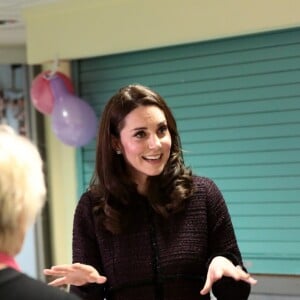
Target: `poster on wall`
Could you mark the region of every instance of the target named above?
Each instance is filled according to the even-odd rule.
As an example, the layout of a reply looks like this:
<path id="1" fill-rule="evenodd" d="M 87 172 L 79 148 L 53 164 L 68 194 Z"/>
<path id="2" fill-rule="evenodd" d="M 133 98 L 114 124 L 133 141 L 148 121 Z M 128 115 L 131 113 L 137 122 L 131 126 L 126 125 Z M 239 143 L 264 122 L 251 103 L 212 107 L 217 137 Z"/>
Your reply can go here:
<path id="1" fill-rule="evenodd" d="M 27 80 L 26 69 L 23 65 L 17 64 L 11 65 L 0 65 L 0 124 L 6 124 L 10 126 L 18 133 L 25 136 L 29 136 L 28 127 L 28 112 L 24 110 L 26 110 L 26 93 L 27 85 L 26 87 Z"/>
<path id="2" fill-rule="evenodd" d="M 12 127 L 18 133 L 27 136 L 26 127 L 25 106 L 24 95 L 22 91 L 20 91 L 9 89 L 0 89 L 0 124 L 6 124 Z"/>

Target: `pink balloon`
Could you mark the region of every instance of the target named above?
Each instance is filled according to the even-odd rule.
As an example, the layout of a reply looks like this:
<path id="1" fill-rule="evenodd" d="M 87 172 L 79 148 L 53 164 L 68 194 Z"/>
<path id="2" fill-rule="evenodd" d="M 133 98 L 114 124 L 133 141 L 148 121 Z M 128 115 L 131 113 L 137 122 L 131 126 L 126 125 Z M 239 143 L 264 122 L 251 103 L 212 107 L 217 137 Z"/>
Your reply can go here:
<path id="1" fill-rule="evenodd" d="M 50 81 L 51 86 L 55 100 L 53 111 L 51 117 L 51 123 L 52 129 L 56 136 L 64 143 L 71 146 L 80 147 L 85 145 L 91 141 L 96 135 L 98 121 L 95 113 L 89 104 L 73 94 L 69 93 L 62 79 L 58 76 L 54 76 Z"/>
<path id="2" fill-rule="evenodd" d="M 54 103 L 54 97 L 51 88 L 50 84 L 51 76 L 51 71 L 44 71 L 35 77 L 32 83 L 30 93 L 32 102 L 35 108 L 42 113 L 47 115 L 51 114 L 53 109 Z M 74 88 L 71 81 L 67 76 L 60 72 L 56 72 L 53 76 L 55 75 L 60 77 L 64 82 L 67 89 L 70 93 L 74 93 Z"/>

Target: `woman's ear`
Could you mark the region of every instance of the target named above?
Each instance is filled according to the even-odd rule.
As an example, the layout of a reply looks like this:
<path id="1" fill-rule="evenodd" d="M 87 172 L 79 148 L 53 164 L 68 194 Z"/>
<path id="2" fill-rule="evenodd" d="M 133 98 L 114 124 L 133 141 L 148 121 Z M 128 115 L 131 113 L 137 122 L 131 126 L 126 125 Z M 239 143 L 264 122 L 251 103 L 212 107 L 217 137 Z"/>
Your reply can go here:
<path id="1" fill-rule="evenodd" d="M 115 137 L 112 137 L 112 147 L 113 149 L 117 154 L 121 154 L 121 144 L 119 139 Z"/>

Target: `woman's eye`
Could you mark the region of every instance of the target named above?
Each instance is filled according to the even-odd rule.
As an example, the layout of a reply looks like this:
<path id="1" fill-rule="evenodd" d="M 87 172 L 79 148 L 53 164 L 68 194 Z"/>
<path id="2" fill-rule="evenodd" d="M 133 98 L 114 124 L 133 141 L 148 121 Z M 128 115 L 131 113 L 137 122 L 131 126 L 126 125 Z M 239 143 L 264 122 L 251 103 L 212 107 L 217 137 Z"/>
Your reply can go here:
<path id="1" fill-rule="evenodd" d="M 135 137 L 140 138 L 142 138 L 146 136 L 145 132 L 143 131 L 139 131 L 135 133 Z"/>
<path id="2" fill-rule="evenodd" d="M 169 128 L 165 125 L 164 125 L 160 127 L 158 131 L 159 131 L 160 134 L 164 134 L 168 129 Z"/>

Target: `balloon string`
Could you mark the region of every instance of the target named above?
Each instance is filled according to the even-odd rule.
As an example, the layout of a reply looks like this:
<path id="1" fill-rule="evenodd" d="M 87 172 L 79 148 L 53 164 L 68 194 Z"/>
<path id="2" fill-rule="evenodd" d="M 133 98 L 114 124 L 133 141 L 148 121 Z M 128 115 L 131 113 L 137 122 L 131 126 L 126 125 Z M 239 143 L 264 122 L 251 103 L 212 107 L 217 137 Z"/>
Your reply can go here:
<path id="1" fill-rule="evenodd" d="M 56 74 L 56 71 L 57 73 L 59 62 L 57 54 L 55 58 L 53 61 L 52 67 L 50 72 L 47 76 L 49 80 L 50 79 Z"/>

